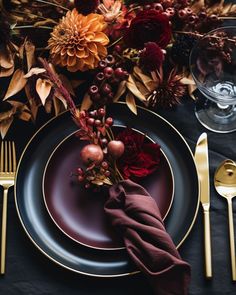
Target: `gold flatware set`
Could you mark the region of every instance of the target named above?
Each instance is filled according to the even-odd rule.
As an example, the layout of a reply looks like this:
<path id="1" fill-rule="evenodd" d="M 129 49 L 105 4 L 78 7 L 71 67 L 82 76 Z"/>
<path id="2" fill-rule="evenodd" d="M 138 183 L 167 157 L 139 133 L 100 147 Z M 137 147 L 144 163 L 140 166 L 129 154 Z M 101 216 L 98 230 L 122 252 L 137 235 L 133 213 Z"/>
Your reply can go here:
<path id="1" fill-rule="evenodd" d="M 207 133 L 202 133 L 197 142 L 194 156 L 200 185 L 200 200 L 203 209 L 204 223 L 204 235 L 205 269 L 205 274 L 206 278 L 212 278 L 212 264 L 211 241 L 210 214 L 210 188 L 209 171 L 208 148 Z M 16 162 L 16 151 L 14 142 L 1 141 L 0 160 L 0 184 L 3 188 L 2 217 L 1 230 L 1 245 L 0 268 L 0 274 L 5 274 L 6 247 L 7 210 L 8 189 L 15 184 Z M 216 191 L 227 200 L 228 206 L 229 232 L 232 275 L 232 280 L 236 282 L 236 268 L 235 251 L 234 228 L 232 208 L 232 200 L 235 195 L 236 197 L 236 163 L 231 160 L 224 160 L 219 166 L 214 175 L 214 183 Z"/>
<path id="2" fill-rule="evenodd" d="M 209 174 L 208 147 L 207 134 L 203 132 L 198 139 L 195 151 L 195 161 L 197 169 L 200 186 L 200 201 L 202 205 L 204 218 L 204 228 L 205 262 L 205 275 L 209 280 L 212 276 L 212 262 L 211 245 L 210 222 L 210 197 Z M 228 205 L 229 233 L 230 243 L 231 268 L 232 272 L 232 280 L 236 282 L 236 270 L 235 249 L 234 230 L 233 215 L 232 204 L 232 200 L 236 195 L 236 162 L 228 159 L 222 162 L 219 166 L 215 172 L 214 179 L 214 184 L 215 188 L 219 195 L 227 199 Z"/>
<path id="3" fill-rule="evenodd" d="M 232 279 L 234 281 L 236 281 L 236 269 L 235 250 L 234 227 L 233 219 L 232 200 L 236 195 L 236 164 L 234 161 L 230 160 L 224 160 L 219 166 L 215 173 L 214 180 L 214 184 L 217 191 L 222 197 L 226 198 L 228 205 L 228 213 L 229 227 L 230 249 L 231 259 Z"/>
<path id="4" fill-rule="evenodd" d="M 16 166 L 16 156 L 15 143 L 13 142 L 2 141 L 1 145 L 0 160 L 0 184 L 3 188 L 2 218 L 1 237 L 1 253 L 0 274 L 4 274 L 5 272 L 5 267 L 6 247 L 6 239 L 7 217 L 7 205 L 8 191 L 10 187 L 14 185 L 15 180 Z"/>
<path id="5" fill-rule="evenodd" d="M 200 186 L 200 201 L 202 205 L 203 209 L 204 217 L 204 238 L 205 260 L 205 273 L 207 278 L 212 278 L 212 260 L 211 247 L 210 224 L 210 197 L 209 174 L 208 148 L 207 134 L 203 133 L 198 139 L 195 151 L 195 159 L 197 170 Z"/>

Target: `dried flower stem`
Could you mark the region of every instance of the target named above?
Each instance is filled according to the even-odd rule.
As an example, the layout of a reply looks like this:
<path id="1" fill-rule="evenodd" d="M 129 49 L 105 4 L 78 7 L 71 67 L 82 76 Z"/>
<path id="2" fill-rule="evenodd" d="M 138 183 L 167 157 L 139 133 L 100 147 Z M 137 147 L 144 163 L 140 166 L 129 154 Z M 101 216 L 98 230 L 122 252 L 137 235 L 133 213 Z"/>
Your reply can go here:
<path id="1" fill-rule="evenodd" d="M 174 33 L 178 34 L 191 35 L 202 38 L 203 37 L 207 35 L 208 34 L 201 34 L 192 32 L 178 31 L 174 31 Z M 226 38 L 228 37 L 224 37 L 212 35 L 209 37 L 219 39 L 223 40 L 221 39 L 227 40 L 231 42 L 236 43 L 236 39 Z"/>
<path id="2" fill-rule="evenodd" d="M 52 27 L 44 26 L 39 26 L 29 25 L 25 25 L 23 26 L 15 26 L 14 29 L 33 29 L 31 28 L 39 29 L 37 28 L 52 30 L 53 28 Z"/>
<path id="3" fill-rule="evenodd" d="M 235 16 L 222 16 L 220 17 L 219 18 L 219 19 L 226 20 L 235 20 L 236 18 Z"/>
<path id="4" fill-rule="evenodd" d="M 123 36 L 119 38 L 118 39 L 108 46 L 106 47 L 109 48 L 110 48 L 120 42 L 123 38 Z"/>
<path id="5" fill-rule="evenodd" d="M 61 5 L 54 3 L 43 0 L 34 0 L 37 2 L 43 3 L 49 5 L 55 6 L 64 10 L 68 11 L 70 10 L 65 7 Z"/>
<path id="6" fill-rule="evenodd" d="M 27 15 L 31 17 L 40 19 L 45 20 L 50 20 L 50 22 L 56 25 L 57 24 L 59 23 L 54 20 L 50 18 L 48 18 L 35 14 L 31 13 L 27 13 Z M 25 13 L 24 11 L 14 10 L 11 12 L 18 14 L 23 14 L 24 17 Z"/>
<path id="7" fill-rule="evenodd" d="M 49 80 L 54 84 L 54 86 L 59 93 L 64 97 L 67 102 L 71 113 L 74 117 L 76 120 L 78 117 L 78 115 L 76 107 L 74 102 L 70 94 L 67 90 L 63 85 L 60 79 L 51 66 L 45 59 L 41 58 L 39 58 L 39 60 L 42 64 L 46 71 L 46 75 L 47 75 Z"/>

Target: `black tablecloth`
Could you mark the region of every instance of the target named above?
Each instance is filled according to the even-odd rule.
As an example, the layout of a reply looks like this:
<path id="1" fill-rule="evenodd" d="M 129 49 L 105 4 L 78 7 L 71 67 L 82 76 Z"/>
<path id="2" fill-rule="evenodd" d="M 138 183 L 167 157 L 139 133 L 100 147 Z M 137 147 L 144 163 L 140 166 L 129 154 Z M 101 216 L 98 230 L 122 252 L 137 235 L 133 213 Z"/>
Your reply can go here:
<path id="1" fill-rule="evenodd" d="M 116 295 L 147 294 L 151 295 L 152 291 L 148 283 L 142 274 L 120 278 L 92 278 L 73 273 L 62 268 L 55 264 L 38 251 L 28 238 L 20 224 L 16 211 L 14 202 L 13 189 L 9 193 L 8 214 L 7 241 L 7 266 L 5 276 L 0 277 L 0 294 L 7 295 L 33 295 L 40 294 L 57 295 L 66 294 L 70 295 L 74 294 L 85 295 L 96 294 L 100 295 L 112 294 Z M 228 235 L 228 224 L 227 205 L 226 201 L 217 195 L 213 186 L 213 177 L 215 169 L 222 160 L 229 158 L 236 160 L 236 151 L 235 147 L 236 133 L 224 134 L 219 134 L 207 131 L 208 137 L 210 169 L 211 191 L 211 228 L 213 263 L 213 277 L 211 281 L 207 281 L 204 276 L 203 225 L 203 219 L 201 207 L 195 224 L 189 236 L 180 249 L 180 253 L 185 260 L 189 262 L 192 268 L 192 277 L 189 294 L 198 295 L 236 294 L 236 284 L 231 281 L 231 274 L 229 250 Z M 180 131 L 187 141 L 193 151 L 194 150 L 196 142 L 200 134 L 206 130 L 198 122 L 194 114 L 194 102 L 189 100 L 180 105 L 176 110 L 164 111 L 159 113 L 166 118 Z M 9 132 L 6 139 L 12 139 L 16 141 L 18 154 L 18 157 L 27 141 L 32 135 L 37 126 L 19 121 L 14 123 Z M 234 209 L 234 219 L 236 228 L 236 199 L 233 205 Z"/>

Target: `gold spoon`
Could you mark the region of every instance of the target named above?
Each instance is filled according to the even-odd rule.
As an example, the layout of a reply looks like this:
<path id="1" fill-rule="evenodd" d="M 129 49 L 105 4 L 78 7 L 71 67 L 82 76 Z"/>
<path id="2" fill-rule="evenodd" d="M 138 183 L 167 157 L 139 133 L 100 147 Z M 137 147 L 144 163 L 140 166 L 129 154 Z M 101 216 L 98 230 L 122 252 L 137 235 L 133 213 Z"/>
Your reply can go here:
<path id="1" fill-rule="evenodd" d="M 230 240 L 231 265 L 232 271 L 232 280 L 236 282 L 236 266 L 235 253 L 234 230 L 233 216 L 232 205 L 232 200 L 236 195 L 236 164 L 234 161 L 230 160 L 225 160 L 220 164 L 215 173 L 214 180 L 214 184 L 217 192 L 223 197 L 227 199 L 228 205 L 229 232 Z"/>

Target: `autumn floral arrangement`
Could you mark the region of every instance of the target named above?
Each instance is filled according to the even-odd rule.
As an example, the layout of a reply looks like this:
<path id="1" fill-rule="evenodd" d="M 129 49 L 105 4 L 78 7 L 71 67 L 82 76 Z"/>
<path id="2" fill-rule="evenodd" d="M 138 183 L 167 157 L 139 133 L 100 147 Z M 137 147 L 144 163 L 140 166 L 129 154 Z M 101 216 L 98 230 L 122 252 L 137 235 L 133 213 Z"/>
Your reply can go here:
<path id="1" fill-rule="evenodd" d="M 91 188 L 93 191 L 97 191 L 104 185 L 111 186 L 120 182 L 120 181 L 130 179 L 134 181 L 138 181 L 156 171 L 159 167 L 161 156 L 160 145 L 152 142 L 142 133 L 135 131 L 128 127 L 123 127 L 113 126 L 113 118 L 107 115 L 106 106 L 97 109 L 83 110 L 79 110 L 76 106 L 69 92 L 65 87 L 52 66 L 44 59 L 39 58 L 44 70 L 42 77 L 49 80 L 58 94 L 65 98 L 72 116 L 74 122 L 78 128 L 76 135 L 81 141 L 85 141 L 85 145 L 80 152 L 80 156 L 84 167 L 78 167 L 76 171 L 72 171 L 72 175 L 77 177 L 78 181 L 87 189 Z"/>
<path id="2" fill-rule="evenodd" d="M 188 90 L 191 94 L 195 84 L 189 75 L 188 60 L 190 51 L 197 39 L 207 32 L 219 26 L 224 19 L 235 18 L 236 4 L 227 4 L 222 1 L 198 0 L 71 0 L 0 0 L 0 78 L 1 82 L 0 97 L 0 127 L 1 137 L 5 136 L 14 118 L 36 121 L 39 110 L 43 109 L 48 113 L 55 115 L 68 108 L 68 102 L 49 79 L 45 78 L 45 69 L 39 61 L 39 57 L 45 58 L 51 65 L 57 73 L 64 86 L 72 96 L 75 103 L 81 105 L 81 110 L 87 110 L 91 107 L 97 109 L 120 100 L 124 100 L 131 111 L 137 114 L 137 104 L 141 104 L 156 111 L 160 108 L 170 108 L 176 106 Z"/>

